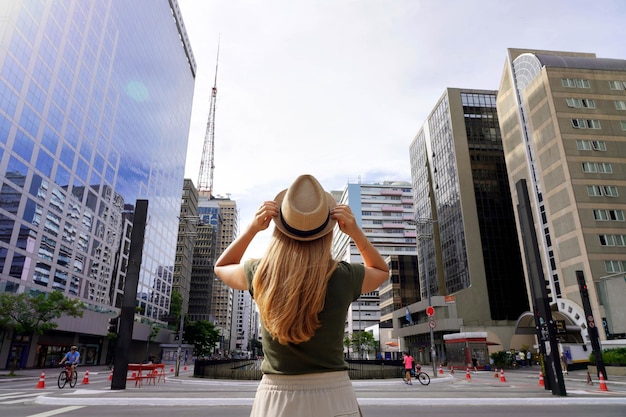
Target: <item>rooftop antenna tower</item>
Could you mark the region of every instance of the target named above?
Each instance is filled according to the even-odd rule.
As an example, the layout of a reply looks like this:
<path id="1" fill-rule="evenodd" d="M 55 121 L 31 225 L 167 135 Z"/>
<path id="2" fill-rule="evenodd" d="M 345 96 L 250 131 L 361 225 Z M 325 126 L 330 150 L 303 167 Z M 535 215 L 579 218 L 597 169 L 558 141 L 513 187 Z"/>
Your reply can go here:
<path id="1" fill-rule="evenodd" d="M 215 117 L 217 86 L 217 78 L 219 55 L 219 49 L 220 45 L 218 39 L 218 44 L 216 62 L 214 84 L 211 96 L 209 113 L 205 135 L 199 173 L 198 184 L 198 191 L 201 196 L 212 198 L 213 194 L 214 151 Z"/>

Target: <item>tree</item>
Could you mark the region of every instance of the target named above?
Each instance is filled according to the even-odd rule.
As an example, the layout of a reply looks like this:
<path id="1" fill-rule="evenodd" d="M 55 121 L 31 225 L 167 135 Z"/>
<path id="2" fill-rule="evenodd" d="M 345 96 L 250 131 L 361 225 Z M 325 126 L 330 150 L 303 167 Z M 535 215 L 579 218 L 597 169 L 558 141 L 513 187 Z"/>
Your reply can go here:
<path id="1" fill-rule="evenodd" d="M 18 334 L 26 334 L 30 333 L 41 334 L 54 329 L 58 327 L 58 323 L 54 321 L 64 315 L 75 317 L 82 317 L 84 305 L 81 301 L 65 297 L 62 292 L 56 291 L 46 293 L 40 293 L 33 295 L 26 293 L 15 294 L 11 293 L 4 293 L 0 294 L 0 328 L 8 329 L 11 328 Z"/>
<path id="2" fill-rule="evenodd" d="M 34 293 L 0 293 L 0 329 L 13 329 L 16 334 L 41 334 L 59 327 L 55 320 L 65 315 L 73 317 L 82 317 L 84 305 L 81 301 L 65 297 L 59 290 L 47 293 L 40 292 Z M 10 375 L 14 375 L 18 357 L 12 360 Z"/>
<path id="3" fill-rule="evenodd" d="M 182 310 L 183 298 L 181 294 L 178 291 L 174 290 L 172 292 L 170 304 L 170 315 L 179 319 Z"/>
<path id="4" fill-rule="evenodd" d="M 169 312 L 167 316 L 161 317 L 163 320 L 167 321 L 169 326 L 173 326 L 178 327 L 180 320 L 180 315 L 182 310 L 183 302 L 183 298 L 181 294 L 177 291 L 173 289 L 171 296 L 170 304 L 170 308 Z"/>
<path id="5" fill-rule="evenodd" d="M 209 356 L 213 351 L 216 345 L 220 340 L 220 333 L 215 328 L 214 324 L 205 320 L 200 320 L 198 321 L 192 321 L 185 324 L 183 338 L 185 342 L 194 345 L 194 349 L 193 354 L 198 357 Z"/>
<path id="6" fill-rule="evenodd" d="M 344 345 L 349 348 L 352 347 L 353 352 L 358 350 L 359 354 L 359 359 L 363 359 L 363 352 L 377 351 L 376 350 L 378 346 L 378 341 L 374 339 L 374 337 L 372 333 L 366 331 L 356 332 L 351 335 L 351 337 L 346 337 L 344 340 Z"/>
<path id="7" fill-rule="evenodd" d="M 262 342 L 256 339 L 252 338 L 250 338 L 248 342 L 248 350 L 253 353 L 253 357 L 263 356 Z"/>

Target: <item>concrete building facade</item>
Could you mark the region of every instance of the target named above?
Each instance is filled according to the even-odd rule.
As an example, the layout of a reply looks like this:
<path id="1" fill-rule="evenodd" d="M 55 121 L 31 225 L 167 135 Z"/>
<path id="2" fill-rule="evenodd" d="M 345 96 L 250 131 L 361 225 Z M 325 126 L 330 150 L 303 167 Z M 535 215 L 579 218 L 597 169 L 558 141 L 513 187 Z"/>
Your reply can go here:
<path id="1" fill-rule="evenodd" d="M 567 333 L 559 336 L 562 344 L 574 346 L 589 344 L 588 328 L 575 271 L 582 271 L 588 287 L 592 311 L 603 345 L 610 344 L 610 339 L 626 338 L 626 310 L 623 301 L 626 297 L 626 220 L 623 213 L 626 202 L 626 60 L 597 58 L 593 53 L 508 49 L 497 104 L 510 185 L 517 217 L 518 196 L 515 185 L 523 179 L 527 184 L 538 241 L 533 243 L 539 250 L 548 295 L 554 318 L 565 323 Z M 526 317 L 526 326 L 534 326 L 533 317 Z"/>
<path id="2" fill-rule="evenodd" d="M 396 255 L 416 255 L 415 227 L 409 222 L 413 219 L 413 198 L 410 183 L 402 181 L 386 181 L 374 183 L 349 183 L 338 199 L 339 203 L 349 205 L 358 223 L 374 246 L 384 257 Z M 349 307 L 345 332 L 347 336 L 357 332 L 363 331 L 368 327 L 379 324 L 381 317 L 379 301 L 379 290 L 363 295 Z M 334 235 L 333 246 L 333 255 L 338 259 L 350 262 L 362 262 L 361 257 L 354 243 L 343 232 Z"/>

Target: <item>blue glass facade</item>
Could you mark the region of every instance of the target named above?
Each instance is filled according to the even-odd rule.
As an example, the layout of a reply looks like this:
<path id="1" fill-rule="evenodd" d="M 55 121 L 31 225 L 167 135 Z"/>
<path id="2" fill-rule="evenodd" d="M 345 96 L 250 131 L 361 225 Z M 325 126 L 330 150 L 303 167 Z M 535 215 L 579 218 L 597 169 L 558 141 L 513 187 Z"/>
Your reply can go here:
<path id="1" fill-rule="evenodd" d="M 81 299 L 98 310 L 116 304 L 114 287 L 123 288 L 118 282 L 124 274 L 125 265 L 116 265 L 117 253 L 129 249 L 122 247 L 123 215 L 137 199 L 149 199 L 149 213 L 138 292 L 144 316 L 154 319 L 168 313 L 189 126 L 195 78 L 195 65 L 175 0 L 63 0 L 57 1 L 17 0 L 5 3 L 0 12 L 0 140 L 0 291 L 58 290 Z"/>

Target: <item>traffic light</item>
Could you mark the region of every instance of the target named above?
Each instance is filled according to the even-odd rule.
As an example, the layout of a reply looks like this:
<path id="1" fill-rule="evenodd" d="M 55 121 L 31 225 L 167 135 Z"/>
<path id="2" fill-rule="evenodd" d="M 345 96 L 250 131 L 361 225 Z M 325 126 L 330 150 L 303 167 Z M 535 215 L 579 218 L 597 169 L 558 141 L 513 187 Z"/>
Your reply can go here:
<path id="1" fill-rule="evenodd" d="M 580 294 L 583 300 L 588 300 L 589 298 L 589 294 L 587 285 L 585 281 L 584 276 L 580 275 L 577 278 L 579 289 Z"/>
<path id="2" fill-rule="evenodd" d="M 108 321 L 108 328 L 107 332 L 109 333 L 113 333 L 117 334 L 118 333 L 118 329 L 119 317 L 114 317 L 116 318 L 109 318 Z"/>

